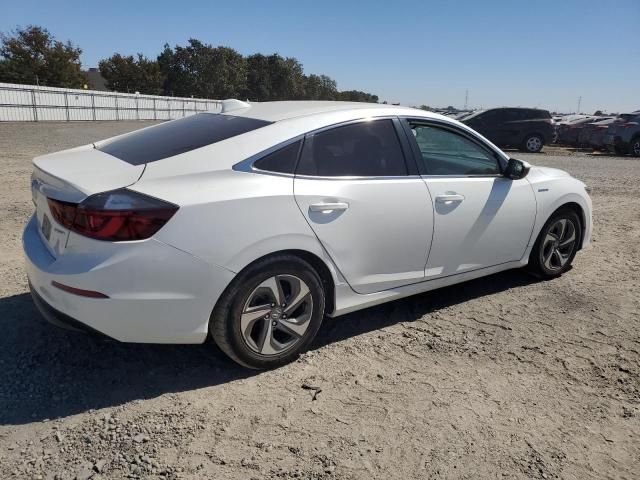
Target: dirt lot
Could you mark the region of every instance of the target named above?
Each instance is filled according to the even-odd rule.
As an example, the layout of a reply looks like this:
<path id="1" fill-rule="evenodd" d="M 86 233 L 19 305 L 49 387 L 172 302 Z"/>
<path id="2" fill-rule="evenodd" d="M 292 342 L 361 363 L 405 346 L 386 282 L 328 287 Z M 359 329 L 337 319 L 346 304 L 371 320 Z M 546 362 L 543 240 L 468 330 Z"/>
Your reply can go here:
<path id="1" fill-rule="evenodd" d="M 118 344 L 59 330 L 43 322 L 31 303 L 22 266 L 21 231 L 32 211 L 29 188 L 30 160 L 34 155 L 84 143 L 138 127 L 141 123 L 89 124 L 0 124 L 0 237 L 2 244 L 0 280 L 0 478 L 118 478 L 253 479 L 566 478 L 571 479 L 640 478 L 640 170 L 638 160 L 572 153 L 549 147 L 544 155 L 517 155 L 533 163 L 564 168 L 593 187 L 595 230 L 593 248 L 578 254 L 573 270 L 556 280 L 540 282 L 516 270 L 326 321 L 313 350 L 289 366 L 261 374 L 244 370 L 227 361 L 213 346 L 147 346 Z"/>

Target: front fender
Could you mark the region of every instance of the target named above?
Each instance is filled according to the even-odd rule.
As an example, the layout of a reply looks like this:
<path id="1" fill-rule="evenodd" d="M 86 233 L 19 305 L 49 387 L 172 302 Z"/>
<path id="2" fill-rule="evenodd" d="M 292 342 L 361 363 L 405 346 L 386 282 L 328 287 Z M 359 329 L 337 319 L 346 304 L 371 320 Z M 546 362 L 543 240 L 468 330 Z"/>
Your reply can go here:
<path id="1" fill-rule="evenodd" d="M 533 233 L 530 239 L 529 246 L 533 246 L 543 226 L 555 211 L 567 204 L 574 203 L 578 205 L 582 211 L 582 217 L 584 228 L 581 249 L 590 245 L 592 229 L 592 204 L 590 198 L 584 189 L 584 184 L 576 179 L 571 178 L 571 186 L 567 185 L 567 179 L 552 180 L 534 186 L 538 208 L 538 213 L 534 227 Z M 585 191 L 578 193 L 580 189 Z"/>

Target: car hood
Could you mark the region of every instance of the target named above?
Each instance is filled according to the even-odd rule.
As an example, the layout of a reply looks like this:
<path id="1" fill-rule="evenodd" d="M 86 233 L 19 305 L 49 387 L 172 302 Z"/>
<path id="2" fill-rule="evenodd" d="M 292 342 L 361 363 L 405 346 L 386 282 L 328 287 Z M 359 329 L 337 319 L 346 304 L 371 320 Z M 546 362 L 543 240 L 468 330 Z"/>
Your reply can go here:
<path id="1" fill-rule="evenodd" d="M 556 178 L 571 177 L 571 175 L 567 172 L 559 169 L 547 167 L 533 166 L 532 165 L 529 175 L 533 175 L 539 178 Z"/>

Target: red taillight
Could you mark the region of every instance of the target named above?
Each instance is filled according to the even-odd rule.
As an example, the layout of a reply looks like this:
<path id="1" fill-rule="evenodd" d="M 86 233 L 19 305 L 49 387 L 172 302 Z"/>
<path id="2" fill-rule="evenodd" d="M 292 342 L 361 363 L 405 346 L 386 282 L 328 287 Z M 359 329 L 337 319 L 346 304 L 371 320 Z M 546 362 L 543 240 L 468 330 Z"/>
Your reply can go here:
<path id="1" fill-rule="evenodd" d="M 619 125 L 620 127 L 625 128 L 625 129 L 634 127 L 638 125 L 638 123 L 636 122 L 626 122 L 628 123 L 623 123 Z"/>
<path id="2" fill-rule="evenodd" d="M 148 238 L 155 234 L 178 210 L 178 206 L 141 194 L 124 189 L 115 191 L 103 193 L 91 196 L 79 204 L 75 204 L 52 199 L 48 199 L 49 207 L 54 219 L 63 226 L 77 233 L 94 239 L 112 241 L 121 241 L 140 240 Z"/>
<path id="3" fill-rule="evenodd" d="M 63 226 L 69 229 L 72 228 L 77 208 L 77 204 L 59 201 L 48 198 L 48 202 L 49 208 L 54 219 Z"/>

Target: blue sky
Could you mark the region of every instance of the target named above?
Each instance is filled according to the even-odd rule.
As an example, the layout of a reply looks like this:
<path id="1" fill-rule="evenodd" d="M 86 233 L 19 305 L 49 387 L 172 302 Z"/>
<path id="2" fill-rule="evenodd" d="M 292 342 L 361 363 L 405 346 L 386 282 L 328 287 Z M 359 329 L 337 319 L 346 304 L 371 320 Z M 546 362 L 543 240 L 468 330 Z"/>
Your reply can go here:
<path id="1" fill-rule="evenodd" d="M 477 107 L 509 105 L 535 106 L 568 112 L 577 109 L 578 97 L 582 96 L 582 110 L 588 112 L 598 109 L 616 111 L 640 109 L 640 0 L 578 0 L 378 1 L 245 1 L 157 0 L 152 2 L 111 0 L 107 2 L 0 0 L 0 31 L 7 33 L 18 25 L 38 24 L 48 28 L 58 39 L 71 40 L 83 49 L 82 64 L 95 67 L 98 61 L 116 52 L 129 55 L 139 52 L 154 58 L 166 43 L 183 45 L 192 37 L 208 43 L 233 47 L 243 54 L 275 52 L 300 59 L 307 73 L 325 73 L 336 80 L 340 89 L 359 89 L 378 94 L 381 100 L 411 105 L 464 106 L 465 90 L 469 91 L 469 106 Z"/>

